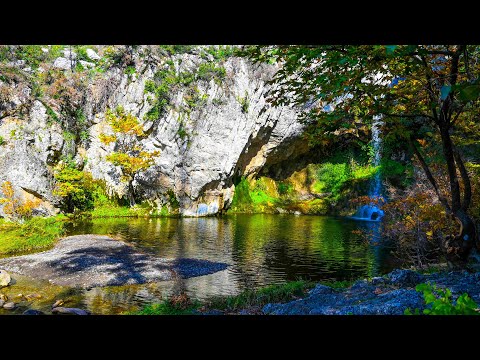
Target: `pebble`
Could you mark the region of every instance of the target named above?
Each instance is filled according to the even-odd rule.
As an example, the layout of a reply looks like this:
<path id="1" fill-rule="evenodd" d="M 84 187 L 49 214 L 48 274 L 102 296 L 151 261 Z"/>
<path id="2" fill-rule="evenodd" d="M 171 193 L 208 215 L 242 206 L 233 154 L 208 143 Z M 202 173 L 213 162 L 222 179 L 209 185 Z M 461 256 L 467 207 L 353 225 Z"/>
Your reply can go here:
<path id="1" fill-rule="evenodd" d="M 14 302 L 9 302 L 3 305 L 3 307 L 4 309 L 11 310 L 15 309 L 16 305 Z"/>
<path id="2" fill-rule="evenodd" d="M 60 306 L 64 305 L 64 301 L 60 299 L 59 300 L 55 300 L 57 301 L 52 305 L 52 309 L 53 309 Z"/>
<path id="3" fill-rule="evenodd" d="M 11 281 L 11 277 L 10 277 L 9 273 L 4 270 L 0 270 L 0 287 L 4 287 L 9 285 Z"/>

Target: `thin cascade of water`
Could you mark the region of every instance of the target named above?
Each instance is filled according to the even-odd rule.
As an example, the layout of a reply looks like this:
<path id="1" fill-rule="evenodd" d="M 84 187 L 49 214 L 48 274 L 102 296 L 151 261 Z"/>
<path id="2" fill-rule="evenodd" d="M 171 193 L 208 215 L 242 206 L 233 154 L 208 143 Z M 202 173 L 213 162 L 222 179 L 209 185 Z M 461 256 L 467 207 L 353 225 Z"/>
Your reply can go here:
<path id="1" fill-rule="evenodd" d="M 377 115 L 373 117 L 372 130 L 372 144 L 374 152 L 372 163 L 375 166 L 379 166 L 381 159 L 381 143 L 382 145 L 381 135 L 382 117 Z M 371 204 L 361 206 L 352 218 L 354 219 L 366 221 L 380 221 L 384 214 L 384 213 L 375 203 L 369 203 Z M 379 198 L 382 193 L 382 189 L 381 176 L 379 171 L 377 171 L 374 176 L 370 184 L 370 187 L 368 195 L 371 198 Z"/>

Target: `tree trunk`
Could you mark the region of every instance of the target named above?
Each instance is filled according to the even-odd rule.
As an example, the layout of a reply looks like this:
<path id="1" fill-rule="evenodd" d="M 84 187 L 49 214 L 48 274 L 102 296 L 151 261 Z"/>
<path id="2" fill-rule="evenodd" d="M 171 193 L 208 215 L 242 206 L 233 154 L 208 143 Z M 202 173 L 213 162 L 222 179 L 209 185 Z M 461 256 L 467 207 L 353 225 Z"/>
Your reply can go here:
<path id="1" fill-rule="evenodd" d="M 128 182 L 128 197 L 131 208 L 133 206 L 135 206 L 136 202 L 135 204 L 134 192 L 133 185 L 133 180 Z"/>
<path id="2" fill-rule="evenodd" d="M 445 246 L 447 261 L 454 266 L 463 266 L 466 262 L 472 250 L 477 244 L 477 236 L 476 225 L 472 218 L 464 211 L 461 209 L 454 213 L 455 219 L 460 223 L 460 232 L 455 236 L 447 236 L 444 246 Z"/>

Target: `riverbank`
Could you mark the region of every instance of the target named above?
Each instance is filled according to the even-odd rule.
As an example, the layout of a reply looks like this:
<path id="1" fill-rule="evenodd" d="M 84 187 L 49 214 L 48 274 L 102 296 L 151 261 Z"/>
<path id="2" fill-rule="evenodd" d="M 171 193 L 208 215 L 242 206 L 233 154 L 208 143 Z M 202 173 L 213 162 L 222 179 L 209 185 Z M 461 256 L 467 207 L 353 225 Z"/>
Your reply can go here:
<path id="1" fill-rule="evenodd" d="M 428 274 L 423 274 L 410 270 L 397 269 L 384 276 L 358 280 L 354 282 L 316 283 L 300 281 L 267 287 L 256 291 L 248 291 L 236 296 L 220 298 L 204 303 L 190 302 L 184 297 L 178 296 L 159 304 L 149 306 L 132 314 L 141 315 L 183 315 L 187 314 L 192 315 L 394 315 L 431 313 L 436 314 L 480 314 L 480 272 L 471 273 L 464 271 L 439 272 Z"/>

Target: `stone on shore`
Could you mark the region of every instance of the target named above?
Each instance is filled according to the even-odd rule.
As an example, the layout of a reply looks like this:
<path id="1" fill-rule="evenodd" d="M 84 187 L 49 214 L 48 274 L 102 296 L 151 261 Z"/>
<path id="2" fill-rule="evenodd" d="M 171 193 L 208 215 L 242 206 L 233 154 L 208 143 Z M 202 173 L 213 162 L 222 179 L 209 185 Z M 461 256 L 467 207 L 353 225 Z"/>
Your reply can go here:
<path id="1" fill-rule="evenodd" d="M 44 315 L 46 314 L 41 311 L 33 309 L 29 309 L 24 312 L 23 311 L 23 315 Z"/>
<path id="2" fill-rule="evenodd" d="M 9 285 L 11 281 L 11 277 L 10 277 L 9 273 L 4 270 L 0 270 L 0 288 L 3 287 L 5 287 Z"/>
<path id="3" fill-rule="evenodd" d="M 9 302 L 5 304 L 4 303 L 3 308 L 8 310 L 12 310 L 16 308 L 16 304 L 13 302 Z"/>
<path id="4" fill-rule="evenodd" d="M 358 280 L 351 287 L 344 289 L 334 289 L 325 285 L 319 284 L 304 298 L 284 303 L 274 303 L 266 304 L 261 311 L 265 314 L 278 315 L 403 315 L 406 309 L 410 308 L 412 311 L 418 308 L 422 312 L 426 306 L 422 293 L 415 290 L 415 285 L 424 282 L 431 282 L 442 288 L 450 288 L 454 300 L 459 296 L 466 293 L 478 304 L 480 300 L 480 273 L 470 273 L 463 271 L 456 271 L 424 275 L 411 270 L 400 270 L 396 269 L 383 278 L 377 277 L 370 280 Z"/>
<path id="5" fill-rule="evenodd" d="M 78 315 L 90 315 L 90 312 L 86 311 L 82 309 L 74 308 L 58 307 L 54 307 L 56 308 L 52 309 L 52 314 L 59 314 Z"/>

